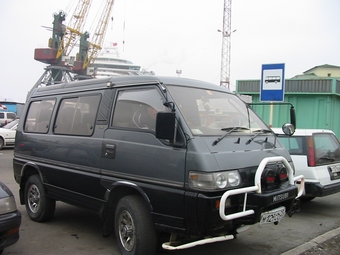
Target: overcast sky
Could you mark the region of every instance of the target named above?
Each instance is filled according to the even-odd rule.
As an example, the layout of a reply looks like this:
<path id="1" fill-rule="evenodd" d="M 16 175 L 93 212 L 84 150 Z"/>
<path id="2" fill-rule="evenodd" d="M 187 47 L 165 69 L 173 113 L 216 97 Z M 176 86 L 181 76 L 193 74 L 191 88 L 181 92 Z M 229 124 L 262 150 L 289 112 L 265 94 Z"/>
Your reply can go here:
<path id="1" fill-rule="evenodd" d="M 185 77 L 203 80 L 219 85 L 221 60 L 222 36 L 217 30 L 223 27 L 223 0 L 115 0 L 112 15 L 114 21 L 109 23 L 105 43 L 116 42 L 121 56 L 158 75 L 177 76 L 176 69 L 182 70 L 181 77 Z M 232 0 L 231 28 L 237 31 L 231 34 L 231 61 L 230 65 L 231 85 L 233 89 L 237 80 L 252 79 L 260 79 L 262 64 L 285 63 L 285 77 L 290 78 L 315 66 L 327 64 L 340 66 L 340 0 Z M 52 32 L 43 27 L 52 27 L 53 13 L 63 10 L 70 15 L 74 12 L 70 7 L 73 0 L 0 0 L 1 62 L 0 100 L 24 102 L 28 92 L 43 73 L 44 64 L 34 60 L 34 49 L 46 47 Z M 94 21 L 101 1 L 97 0 L 93 4 L 84 30 L 91 31 L 95 26 Z M 65 24 L 69 23 L 67 17 Z"/>

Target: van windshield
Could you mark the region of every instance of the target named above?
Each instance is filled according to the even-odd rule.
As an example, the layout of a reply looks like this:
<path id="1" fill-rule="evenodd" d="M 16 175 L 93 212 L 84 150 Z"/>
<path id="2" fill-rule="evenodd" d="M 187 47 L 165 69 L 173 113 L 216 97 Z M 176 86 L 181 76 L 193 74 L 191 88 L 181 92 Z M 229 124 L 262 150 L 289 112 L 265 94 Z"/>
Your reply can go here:
<path id="1" fill-rule="evenodd" d="M 193 134 L 194 135 L 224 135 L 226 129 L 236 127 L 244 127 L 244 129 L 238 129 L 237 133 L 249 134 L 253 131 L 257 131 L 260 129 L 269 129 L 256 114 L 241 100 L 234 94 L 211 90 L 195 88 L 190 88 L 171 85 L 172 86 L 167 86 L 176 104 Z"/>

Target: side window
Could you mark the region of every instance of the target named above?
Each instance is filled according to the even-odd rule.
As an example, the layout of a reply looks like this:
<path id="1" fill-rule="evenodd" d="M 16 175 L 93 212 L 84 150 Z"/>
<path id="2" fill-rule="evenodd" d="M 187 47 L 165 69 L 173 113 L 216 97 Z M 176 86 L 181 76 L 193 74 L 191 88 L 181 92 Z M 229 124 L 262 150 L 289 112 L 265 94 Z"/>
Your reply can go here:
<path id="1" fill-rule="evenodd" d="M 290 154 L 295 155 L 303 154 L 303 141 L 302 143 L 303 138 L 301 137 L 290 137 L 282 136 L 278 138 L 280 141 L 289 152 Z"/>
<path id="2" fill-rule="evenodd" d="M 42 133 L 47 133 L 50 125 L 50 122 L 53 109 L 55 104 L 55 100 L 54 99 L 50 99 L 48 100 L 44 100 L 31 102 L 30 106 L 29 107 L 27 116 L 25 120 L 24 127 L 25 132 Z"/>
<path id="3" fill-rule="evenodd" d="M 112 125 L 118 127 L 125 127 L 143 129 L 155 130 L 155 125 L 156 115 L 158 111 L 164 111 L 167 109 L 163 104 L 163 98 L 158 89 L 155 87 L 153 88 L 134 89 L 128 90 L 123 90 L 118 92 L 115 109 L 114 111 Z"/>
<path id="4" fill-rule="evenodd" d="M 2 112 L 0 112 L 0 119 L 4 119 L 4 113 Z"/>
<path id="5" fill-rule="evenodd" d="M 54 127 L 54 133 L 57 134 L 80 135 L 92 135 L 94 130 L 96 115 L 98 108 L 100 99 L 100 95 L 93 95 L 91 96 L 84 96 L 80 97 L 68 98 L 61 100 L 60 106 L 58 110 Z"/>
<path id="6" fill-rule="evenodd" d="M 7 115 L 8 119 L 15 119 L 16 117 L 17 116 L 13 113 L 8 113 L 8 117 Z"/>

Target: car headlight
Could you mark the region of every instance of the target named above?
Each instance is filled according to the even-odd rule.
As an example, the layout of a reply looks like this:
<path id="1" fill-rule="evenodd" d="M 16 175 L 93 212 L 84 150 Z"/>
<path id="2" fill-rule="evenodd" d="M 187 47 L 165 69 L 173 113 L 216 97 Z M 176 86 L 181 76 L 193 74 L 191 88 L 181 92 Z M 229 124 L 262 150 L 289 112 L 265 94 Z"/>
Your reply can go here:
<path id="1" fill-rule="evenodd" d="M 15 200 L 13 196 L 8 196 L 10 197 L 1 198 L 0 201 L 0 215 L 2 214 L 9 213 L 15 211 L 16 211 L 17 207 L 16 206 Z"/>
<path id="2" fill-rule="evenodd" d="M 227 171 L 214 173 L 204 173 L 192 171 L 189 174 L 189 183 L 190 187 L 194 189 L 209 190 L 217 190 L 224 189 L 232 187 L 236 187 L 240 185 L 241 183 L 241 178 L 239 172 L 235 170 L 231 171 Z"/>

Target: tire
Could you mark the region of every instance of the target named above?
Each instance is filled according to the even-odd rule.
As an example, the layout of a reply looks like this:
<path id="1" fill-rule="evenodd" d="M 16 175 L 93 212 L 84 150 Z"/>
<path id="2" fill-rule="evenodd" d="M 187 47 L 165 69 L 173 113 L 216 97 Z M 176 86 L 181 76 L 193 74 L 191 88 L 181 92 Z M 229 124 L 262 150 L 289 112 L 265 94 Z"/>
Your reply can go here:
<path id="1" fill-rule="evenodd" d="M 28 178 L 25 188 L 25 204 L 26 210 L 29 216 L 33 221 L 40 222 L 44 222 L 49 220 L 53 217 L 55 210 L 55 204 L 56 204 L 55 200 L 47 197 L 45 190 L 41 181 L 38 175 L 33 175 Z"/>
<path id="2" fill-rule="evenodd" d="M 0 151 L 4 146 L 4 142 L 2 138 L 0 138 Z M 0 254 L 1 254 L 1 253 L 0 252 Z"/>
<path id="3" fill-rule="evenodd" d="M 125 197 L 121 198 L 117 206 L 115 214 L 115 233 L 118 245 L 123 255 L 150 255 L 155 254 L 157 245 L 157 235 L 151 215 L 144 200 L 140 196 L 130 195 Z"/>

